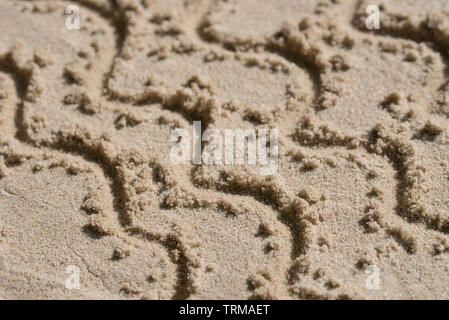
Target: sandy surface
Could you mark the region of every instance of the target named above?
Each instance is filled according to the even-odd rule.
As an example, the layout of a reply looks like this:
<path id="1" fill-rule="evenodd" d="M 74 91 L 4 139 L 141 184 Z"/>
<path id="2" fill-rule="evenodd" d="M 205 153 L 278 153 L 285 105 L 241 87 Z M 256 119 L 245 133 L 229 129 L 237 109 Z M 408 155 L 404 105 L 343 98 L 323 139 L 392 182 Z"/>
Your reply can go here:
<path id="1" fill-rule="evenodd" d="M 7 299 L 349 299 L 449 299 L 449 3 L 445 0 L 228 0 L 82 0 L 70 3 L 80 7 L 81 29 L 66 29 L 65 1 L 0 1 L 0 298 Z M 193 121 L 202 121 L 202 129 L 279 129 L 279 171 L 274 175 L 262 176 L 257 165 L 174 164 L 170 159 L 170 134 L 175 127 L 191 130 Z M 381 8 L 381 30 L 367 30 L 365 8 L 373 3 Z M 79 268 L 80 289 L 66 288 L 68 266 Z"/>

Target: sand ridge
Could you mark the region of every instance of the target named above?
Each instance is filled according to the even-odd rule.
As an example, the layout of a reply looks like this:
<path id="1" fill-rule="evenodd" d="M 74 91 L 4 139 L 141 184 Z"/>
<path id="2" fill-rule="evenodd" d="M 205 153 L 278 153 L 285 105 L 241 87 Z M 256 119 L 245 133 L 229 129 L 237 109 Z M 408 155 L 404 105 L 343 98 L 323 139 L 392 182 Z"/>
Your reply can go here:
<path id="1" fill-rule="evenodd" d="M 252 298 L 272 299 L 447 298 L 449 212 L 447 198 L 449 183 L 447 112 L 447 32 L 442 1 L 431 2 L 432 29 L 422 27 L 425 18 L 408 11 L 409 23 L 395 17 L 403 8 L 420 7 L 419 1 L 399 1 L 393 6 L 379 4 L 388 18 L 381 33 L 367 32 L 361 23 L 365 1 L 284 1 L 263 6 L 256 1 L 117 1 L 83 0 L 75 2 L 84 14 L 80 31 L 69 31 L 64 28 L 66 1 L 0 1 L 0 24 L 9 25 L 0 42 L 0 180 L 2 273 L 1 296 L 9 298 L 93 298 L 193 299 Z M 173 165 L 169 160 L 169 138 L 172 128 L 191 128 L 193 120 L 201 120 L 204 128 L 280 128 L 279 174 L 266 177 L 257 175 L 257 168 L 246 166 Z M 64 289 L 65 266 L 81 266 L 81 291 Z M 366 287 L 367 270 L 374 266 L 380 270 L 382 285 L 377 291 Z M 275 17 L 267 23 L 267 12 Z"/>

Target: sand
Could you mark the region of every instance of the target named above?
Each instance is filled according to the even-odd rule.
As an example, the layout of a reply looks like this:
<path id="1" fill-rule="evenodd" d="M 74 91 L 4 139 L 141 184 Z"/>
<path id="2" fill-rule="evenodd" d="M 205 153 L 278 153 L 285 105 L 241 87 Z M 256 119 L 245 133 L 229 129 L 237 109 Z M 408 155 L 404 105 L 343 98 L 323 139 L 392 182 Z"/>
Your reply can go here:
<path id="1" fill-rule="evenodd" d="M 26 1 L 0 0 L 0 299 L 449 299 L 449 277 L 449 6 L 446 0 L 228 0 L 134 0 Z M 194 121 L 201 121 L 202 129 L 277 129 L 279 133 L 279 165 L 276 174 L 260 175 L 260 165 L 174 164 L 170 157 L 170 135 L 176 127 L 191 130 Z M 367 30 L 365 7 L 375 4 L 381 9 L 380 30 Z M 80 8 L 80 29 L 67 30 L 65 8 L 72 3 Z M 66 285 L 74 266 L 79 272 L 79 288 Z"/>

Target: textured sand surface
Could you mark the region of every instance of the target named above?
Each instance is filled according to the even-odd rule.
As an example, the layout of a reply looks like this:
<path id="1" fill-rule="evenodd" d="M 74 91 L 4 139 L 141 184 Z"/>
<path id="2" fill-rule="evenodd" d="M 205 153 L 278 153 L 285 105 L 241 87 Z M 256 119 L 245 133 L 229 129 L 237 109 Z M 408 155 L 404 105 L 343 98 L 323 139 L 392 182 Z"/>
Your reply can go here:
<path id="1" fill-rule="evenodd" d="M 443 0 L 130 0 L 30 1 L 0 0 L 0 298 L 7 299 L 374 299 L 449 299 L 449 1 Z M 263 177 L 255 165 L 213 165 L 173 164 L 170 160 L 170 134 L 175 127 L 191 130 L 193 121 L 202 121 L 202 129 L 279 129 L 279 172 Z M 365 7 L 375 4 L 381 9 L 381 30 L 367 30 Z M 81 29 L 67 30 L 65 9 L 70 3 L 80 7 Z M 67 266 L 80 268 L 80 290 L 66 289 Z M 366 286 L 374 267 L 379 273 L 379 288 Z"/>

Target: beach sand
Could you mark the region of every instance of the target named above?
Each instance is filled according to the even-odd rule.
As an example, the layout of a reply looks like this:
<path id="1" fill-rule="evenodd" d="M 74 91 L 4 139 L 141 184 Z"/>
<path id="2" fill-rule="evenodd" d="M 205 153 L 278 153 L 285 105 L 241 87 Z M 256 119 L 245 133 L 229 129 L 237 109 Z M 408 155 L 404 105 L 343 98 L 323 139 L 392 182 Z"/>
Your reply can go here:
<path id="1" fill-rule="evenodd" d="M 445 0 L 134 0 L 26 1 L 0 0 L 0 299 L 449 299 L 449 3 Z M 201 121 L 201 129 L 278 130 L 278 165 L 271 175 L 260 174 L 261 164 L 177 164 L 170 160 L 173 129 L 192 130 L 194 121 Z M 365 23 L 369 4 L 380 8 L 380 29 L 369 30 Z M 74 22 L 65 11 L 70 4 L 79 8 L 80 29 L 67 28 Z M 203 142 L 204 149 L 213 142 Z"/>

